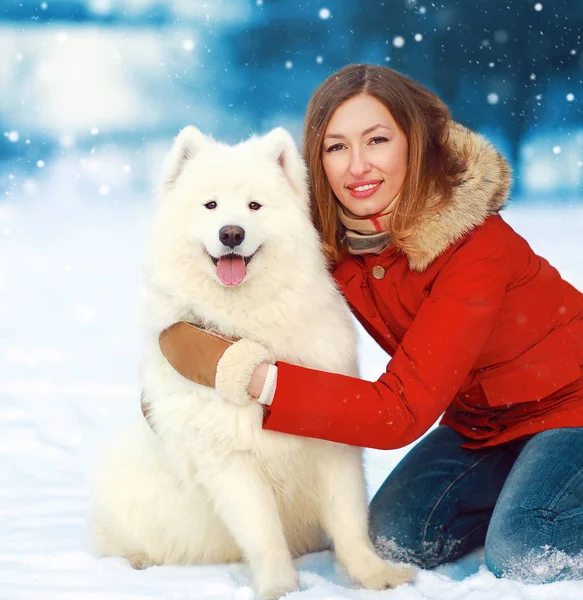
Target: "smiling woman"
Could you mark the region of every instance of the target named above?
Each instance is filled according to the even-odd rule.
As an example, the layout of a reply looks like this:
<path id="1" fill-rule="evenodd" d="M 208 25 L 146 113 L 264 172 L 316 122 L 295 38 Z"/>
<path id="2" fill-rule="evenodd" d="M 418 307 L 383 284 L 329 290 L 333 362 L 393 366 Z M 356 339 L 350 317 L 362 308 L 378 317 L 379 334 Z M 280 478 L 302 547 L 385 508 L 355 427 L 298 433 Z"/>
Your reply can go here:
<path id="1" fill-rule="evenodd" d="M 392 209 L 393 203 L 402 187 L 407 172 L 408 154 L 407 138 L 397 125 L 391 114 L 383 104 L 375 98 L 367 95 L 359 95 L 347 101 L 338 108 L 331 118 L 325 133 L 322 156 L 323 166 L 331 188 L 337 199 L 349 213 L 361 217 L 367 217 L 381 213 L 386 214 Z M 370 126 L 371 121 L 376 124 Z"/>

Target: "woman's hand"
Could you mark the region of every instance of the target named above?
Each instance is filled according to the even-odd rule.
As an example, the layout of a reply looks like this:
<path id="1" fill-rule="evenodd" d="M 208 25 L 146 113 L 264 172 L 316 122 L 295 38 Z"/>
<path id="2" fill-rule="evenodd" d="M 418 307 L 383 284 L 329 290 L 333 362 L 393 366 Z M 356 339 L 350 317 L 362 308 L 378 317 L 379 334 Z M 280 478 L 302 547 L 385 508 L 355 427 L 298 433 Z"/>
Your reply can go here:
<path id="1" fill-rule="evenodd" d="M 162 353 L 173 368 L 184 377 L 196 383 L 215 388 L 227 400 L 239 405 L 244 405 L 259 397 L 263 388 L 268 368 L 268 363 L 274 361 L 271 352 L 263 345 L 247 339 L 233 340 L 185 322 L 179 322 L 166 329 L 160 336 L 160 348 Z"/>

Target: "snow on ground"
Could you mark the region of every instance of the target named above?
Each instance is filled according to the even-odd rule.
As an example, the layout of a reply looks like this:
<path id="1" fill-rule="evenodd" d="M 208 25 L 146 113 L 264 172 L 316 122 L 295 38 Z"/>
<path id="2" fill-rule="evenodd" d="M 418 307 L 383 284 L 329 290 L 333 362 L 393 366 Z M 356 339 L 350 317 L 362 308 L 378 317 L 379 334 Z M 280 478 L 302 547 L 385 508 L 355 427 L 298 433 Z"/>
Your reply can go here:
<path id="1" fill-rule="evenodd" d="M 247 600 L 253 599 L 248 568 L 243 565 L 191 567 L 156 567 L 134 572 L 122 558 L 99 558 L 91 552 L 86 525 L 89 506 L 89 481 L 94 457 L 110 432 L 138 412 L 139 396 L 137 373 L 140 350 L 140 334 L 136 315 L 140 292 L 140 268 L 153 205 L 148 198 L 89 197 L 69 202 L 63 188 L 40 185 L 35 195 L 15 194 L 0 200 L 0 483 L 0 600 L 65 600 L 224 599 Z M 545 586 L 527 586 L 507 580 L 496 580 L 485 568 L 481 550 L 435 572 L 420 572 L 414 584 L 382 593 L 356 589 L 328 552 L 305 556 L 295 562 L 301 574 L 302 590 L 290 595 L 289 599 L 494 600 L 579 600 L 583 592 L 583 582 L 558 583 Z M 583 207 L 519 206 L 506 211 L 506 218 L 576 286 L 583 290 L 581 239 L 583 228 Z M 367 452 L 367 468 L 371 495 L 405 452 Z M 363 337 L 361 349 L 364 376 L 372 380 L 385 368 L 386 356 Z"/>

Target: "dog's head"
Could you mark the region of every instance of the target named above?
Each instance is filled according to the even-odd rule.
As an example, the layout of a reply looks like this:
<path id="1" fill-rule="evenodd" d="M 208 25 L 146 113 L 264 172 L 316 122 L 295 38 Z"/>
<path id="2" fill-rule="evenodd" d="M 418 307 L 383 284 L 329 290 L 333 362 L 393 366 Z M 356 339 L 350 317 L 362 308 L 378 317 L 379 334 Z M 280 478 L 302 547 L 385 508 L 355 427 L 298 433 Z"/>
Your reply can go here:
<path id="1" fill-rule="evenodd" d="M 289 133 L 281 128 L 272 131 L 264 137 L 256 137 L 235 146 L 228 146 L 203 135 L 198 129 L 188 126 L 179 134 L 167 159 L 159 223 L 158 236 L 173 237 L 174 259 L 185 266 L 188 261 L 193 261 L 190 267 L 227 287 L 239 286 L 251 279 L 270 261 L 293 253 L 299 244 L 297 232 L 312 229 L 310 224 L 305 166 Z"/>

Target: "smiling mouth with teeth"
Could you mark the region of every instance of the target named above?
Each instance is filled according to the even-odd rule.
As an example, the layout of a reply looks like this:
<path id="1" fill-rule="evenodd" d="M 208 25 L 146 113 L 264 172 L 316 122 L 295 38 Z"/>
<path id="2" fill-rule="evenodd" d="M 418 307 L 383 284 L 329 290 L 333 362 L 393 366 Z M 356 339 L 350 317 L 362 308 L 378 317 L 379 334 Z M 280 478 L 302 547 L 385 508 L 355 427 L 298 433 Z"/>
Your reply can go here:
<path id="1" fill-rule="evenodd" d="M 209 256 L 217 269 L 217 275 L 222 284 L 229 287 L 236 286 L 243 282 L 246 275 L 246 267 L 255 255 L 257 251 L 251 255 L 245 256 L 234 253 L 225 254 L 217 258 L 209 254 Z"/>
<path id="2" fill-rule="evenodd" d="M 352 188 L 353 190 L 358 191 L 364 191 L 372 189 L 381 184 L 378 183 L 376 184 L 369 184 Z"/>

